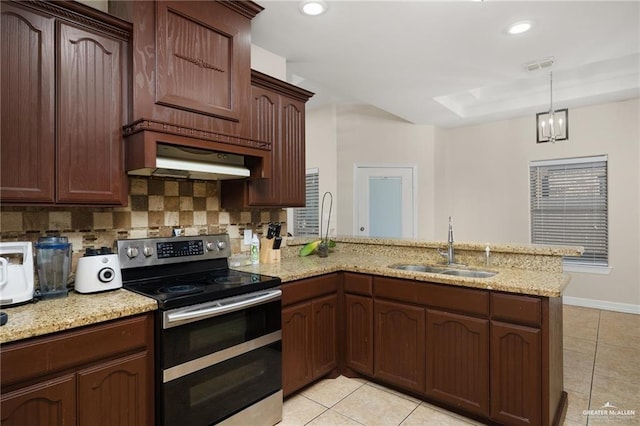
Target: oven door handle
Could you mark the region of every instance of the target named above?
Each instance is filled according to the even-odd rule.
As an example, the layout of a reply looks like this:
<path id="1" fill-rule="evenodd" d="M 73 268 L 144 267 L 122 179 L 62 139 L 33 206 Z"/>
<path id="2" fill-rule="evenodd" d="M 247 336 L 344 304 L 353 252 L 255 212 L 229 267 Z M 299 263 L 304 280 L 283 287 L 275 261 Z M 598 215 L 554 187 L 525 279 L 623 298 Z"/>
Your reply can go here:
<path id="1" fill-rule="evenodd" d="M 278 289 L 259 292 L 234 297 L 213 302 L 192 306 L 182 309 L 173 310 L 164 314 L 163 328 L 165 329 L 204 319 L 229 313 L 281 299 L 282 291 Z"/>

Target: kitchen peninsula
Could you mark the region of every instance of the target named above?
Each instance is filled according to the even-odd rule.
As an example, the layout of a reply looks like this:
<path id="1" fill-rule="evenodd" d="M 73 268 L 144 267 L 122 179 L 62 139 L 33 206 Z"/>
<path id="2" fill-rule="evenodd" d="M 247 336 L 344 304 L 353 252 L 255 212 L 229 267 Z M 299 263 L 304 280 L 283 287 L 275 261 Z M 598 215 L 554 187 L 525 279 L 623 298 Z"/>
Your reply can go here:
<path id="1" fill-rule="evenodd" d="M 487 258 L 487 244 L 455 243 L 458 270 L 496 272 L 493 276 L 481 278 L 397 269 L 398 265 L 442 265 L 439 249 L 446 249 L 445 243 L 404 240 L 337 238 L 337 249 L 325 258 L 316 256 L 298 257 L 297 253 L 305 242 L 289 241 L 280 263 L 241 267 L 245 270 L 279 276 L 283 282 L 283 388 L 286 396 L 323 377 L 341 374 L 356 377 L 361 376 L 486 423 L 514 425 L 527 424 L 551 425 L 562 424 L 567 409 L 567 395 L 563 388 L 562 293 L 571 278 L 562 272 L 562 257 L 581 254 L 582 248 L 490 244 Z"/>

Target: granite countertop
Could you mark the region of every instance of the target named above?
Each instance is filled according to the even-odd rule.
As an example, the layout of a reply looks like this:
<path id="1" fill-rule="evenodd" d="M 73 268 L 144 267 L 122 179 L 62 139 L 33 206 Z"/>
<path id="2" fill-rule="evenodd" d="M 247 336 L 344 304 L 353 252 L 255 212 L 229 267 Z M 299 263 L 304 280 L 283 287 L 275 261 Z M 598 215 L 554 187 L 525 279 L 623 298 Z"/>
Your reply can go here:
<path id="1" fill-rule="evenodd" d="M 581 252 L 581 248 L 565 248 L 534 246 L 491 245 L 492 253 L 498 253 L 493 260 L 496 266 L 487 268 L 470 266 L 470 269 L 485 269 L 497 272 L 496 276 L 485 278 L 474 278 L 392 269 L 390 265 L 404 263 L 439 264 L 441 260 L 434 249 L 446 246 L 446 243 L 418 241 L 342 238 L 338 240 L 341 248 L 330 252 L 329 257 L 321 258 L 316 255 L 301 257 L 297 256 L 299 241 L 290 241 L 279 263 L 232 267 L 235 269 L 280 277 L 283 283 L 334 272 L 344 271 L 440 283 L 452 285 L 548 297 L 560 297 L 569 282 L 571 276 L 562 272 L 562 255 L 571 255 Z M 9 316 L 7 325 L 0 327 L 0 344 L 65 330 L 156 310 L 157 301 L 123 289 L 113 291 L 84 295 L 72 292 L 65 298 L 40 301 L 12 308 L 2 308 Z M 455 246 L 463 261 L 476 262 L 485 245 L 473 243 L 460 243 Z"/>
<path id="2" fill-rule="evenodd" d="M 10 308 L 2 308 L 2 311 L 8 313 L 8 323 L 0 328 L 0 344 L 56 332 L 124 317 L 155 310 L 157 309 L 157 301 L 123 289 L 108 292 L 84 295 L 71 291 L 67 298 L 44 300 Z"/>
<path id="3" fill-rule="evenodd" d="M 365 256 L 355 253 L 330 253 L 328 257 L 324 258 L 313 255 L 305 257 L 294 257 L 282 259 L 281 263 L 253 265 L 233 268 L 240 270 L 253 272 L 280 277 L 284 283 L 296 280 L 338 271 L 344 271 L 440 283 L 475 288 L 549 297 L 560 297 L 570 280 L 570 276 L 566 273 L 512 268 L 491 267 L 487 268 L 472 267 L 468 269 L 483 269 L 497 272 L 496 276 L 485 278 L 472 278 L 431 273 L 401 270 L 390 268 L 391 264 L 412 263 L 407 258 L 383 256 Z"/>

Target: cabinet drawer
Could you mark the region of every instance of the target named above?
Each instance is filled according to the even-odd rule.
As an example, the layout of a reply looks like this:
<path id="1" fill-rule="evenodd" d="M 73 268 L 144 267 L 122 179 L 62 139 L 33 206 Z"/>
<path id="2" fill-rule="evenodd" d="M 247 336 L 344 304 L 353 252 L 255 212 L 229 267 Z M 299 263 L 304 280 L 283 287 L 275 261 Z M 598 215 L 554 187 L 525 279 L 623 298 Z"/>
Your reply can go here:
<path id="1" fill-rule="evenodd" d="M 489 317 L 489 291 L 473 289 L 457 286 L 390 278 L 375 277 L 374 284 L 374 290 L 375 296 L 400 301 L 408 302 L 424 306 L 433 307 L 449 311 L 464 313 L 480 316 Z"/>
<path id="2" fill-rule="evenodd" d="M 541 299 L 529 296 L 498 293 L 491 293 L 491 311 L 492 319 L 508 322 L 529 325 L 540 326 L 541 322 Z"/>
<path id="3" fill-rule="evenodd" d="M 373 280 L 372 276 L 368 275 L 345 272 L 344 275 L 344 288 L 345 292 L 370 296 L 372 295 Z"/>
<path id="4" fill-rule="evenodd" d="M 323 295 L 337 292 L 338 284 L 338 273 L 334 273 L 305 279 L 282 284 L 282 306 L 286 306 Z"/>
<path id="5" fill-rule="evenodd" d="M 3 345 L 0 359 L 2 374 L 2 385 L 40 376 L 53 372 L 60 371 L 147 347 L 151 345 L 152 330 L 151 314 L 147 314 L 74 330 L 57 333 L 49 336 L 11 344 Z"/>
<path id="6" fill-rule="evenodd" d="M 488 317 L 489 313 L 489 291 L 475 289 L 452 285 L 435 284 L 434 283 L 425 284 L 425 289 L 419 293 L 419 303 L 423 305 L 435 307 L 448 311 L 471 314 L 479 316 Z"/>

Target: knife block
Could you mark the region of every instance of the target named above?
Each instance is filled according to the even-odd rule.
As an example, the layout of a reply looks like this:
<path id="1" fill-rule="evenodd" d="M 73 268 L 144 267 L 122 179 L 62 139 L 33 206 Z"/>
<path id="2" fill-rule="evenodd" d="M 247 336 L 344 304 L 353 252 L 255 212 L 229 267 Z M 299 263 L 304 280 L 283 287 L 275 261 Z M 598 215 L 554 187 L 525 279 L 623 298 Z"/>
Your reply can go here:
<path id="1" fill-rule="evenodd" d="M 260 263 L 268 264 L 279 263 L 281 259 L 281 249 L 274 250 L 273 246 L 275 239 L 269 239 L 262 237 L 260 243 Z"/>

